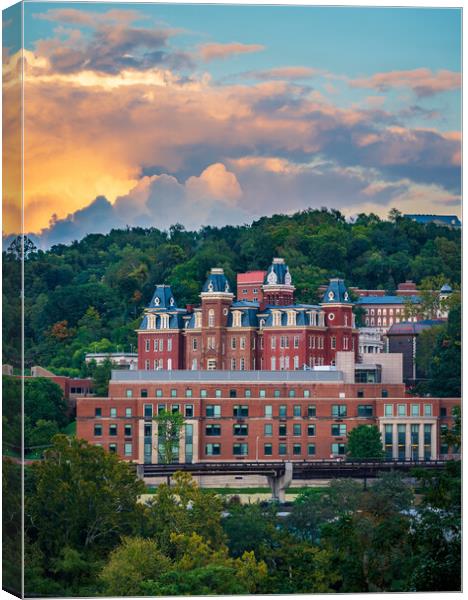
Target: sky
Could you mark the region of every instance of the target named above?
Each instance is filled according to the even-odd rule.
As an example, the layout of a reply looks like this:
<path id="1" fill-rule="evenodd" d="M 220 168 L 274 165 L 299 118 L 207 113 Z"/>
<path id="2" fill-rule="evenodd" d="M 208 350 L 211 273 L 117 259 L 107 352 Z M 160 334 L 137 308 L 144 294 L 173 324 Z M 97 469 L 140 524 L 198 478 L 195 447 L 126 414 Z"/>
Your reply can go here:
<path id="1" fill-rule="evenodd" d="M 460 214 L 461 170 L 461 11 L 457 9 L 178 5 L 128 3 L 28 2 L 24 3 L 24 159 L 25 229 L 44 247 L 125 226 L 153 226 L 164 229 L 178 222 L 193 230 L 199 226 L 249 223 L 260 216 L 323 207 L 340 209 L 348 217 L 367 211 L 385 216 L 393 206 L 404 213 Z M 4 81 L 17 72 L 21 47 L 13 31 L 16 19 L 3 15 Z M 14 234 L 18 217 L 13 195 L 5 194 L 4 234 Z"/>

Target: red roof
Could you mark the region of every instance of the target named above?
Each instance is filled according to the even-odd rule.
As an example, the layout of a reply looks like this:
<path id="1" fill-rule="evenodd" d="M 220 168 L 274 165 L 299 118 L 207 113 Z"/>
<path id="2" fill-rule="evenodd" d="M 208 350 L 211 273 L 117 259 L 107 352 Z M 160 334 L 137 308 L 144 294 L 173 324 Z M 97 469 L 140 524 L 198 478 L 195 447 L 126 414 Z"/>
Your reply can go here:
<path id="1" fill-rule="evenodd" d="M 261 284 L 263 283 L 265 275 L 266 275 L 266 271 L 249 271 L 249 272 L 237 274 L 237 283 L 240 284 L 254 283 Z"/>

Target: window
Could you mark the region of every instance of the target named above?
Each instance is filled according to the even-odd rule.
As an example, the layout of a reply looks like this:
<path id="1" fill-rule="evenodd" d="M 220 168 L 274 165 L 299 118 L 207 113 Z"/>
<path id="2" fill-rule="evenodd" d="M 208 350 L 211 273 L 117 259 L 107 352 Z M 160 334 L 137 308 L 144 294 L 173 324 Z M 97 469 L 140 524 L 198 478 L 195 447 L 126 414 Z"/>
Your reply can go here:
<path id="1" fill-rule="evenodd" d="M 248 412 L 249 410 L 247 405 L 234 405 L 233 408 L 233 416 L 236 417 L 248 417 Z"/>
<path id="2" fill-rule="evenodd" d="M 364 391 L 362 390 L 358 390 L 357 395 L 358 398 L 364 398 Z"/>
<path id="3" fill-rule="evenodd" d="M 298 336 L 294 336 L 294 348 L 299 348 L 299 338 Z"/>
<path id="4" fill-rule="evenodd" d="M 271 363 L 270 368 L 273 371 L 277 370 L 276 369 L 276 357 L 274 356 L 272 356 L 270 360 Z"/>
<path id="5" fill-rule="evenodd" d="M 314 424 L 307 426 L 307 435 L 310 437 L 315 436 L 316 428 Z"/>
<path id="6" fill-rule="evenodd" d="M 117 444 L 113 443 L 109 444 L 109 452 L 112 453 L 116 453 L 117 451 Z"/>
<path id="7" fill-rule="evenodd" d="M 301 434 L 301 426 L 299 423 L 295 423 L 294 425 L 293 423 L 293 435 L 296 436 L 300 436 Z"/>
<path id="8" fill-rule="evenodd" d="M 347 415 L 347 406 L 345 405 L 339 404 L 341 405 L 332 405 L 332 409 L 331 413 L 333 417 L 346 417 Z"/>
<path id="9" fill-rule="evenodd" d="M 132 425 L 130 424 L 125 424 L 124 429 L 124 436 L 127 437 L 131 437 L 132 435 Z"/>
<path id="10" fill-rule="evenodd" d="M 419 404 L 412 404 L 411 407 L 411 416 L 419 416 L 420 414 L 420 408 Z"/>
<path id="11" fill-rule="evenodd" d="M 393 404 L 385 404 L 384 407 L 384 415 L 388 417 L 389 416 L 393 416 Z"/>
<path id="12" fill-rule="evenodd" d="M 221 391 L 220 389 L 216 389 L 215 392 L 215 396 L 216 398 L 220 398 L 222 394 L 221 395 Z"/>
<path id="13" fill-rule="evenodd" d="M 237 443 L 233 444 L 233 455 L 236 456 L 247 456 L 248 454 L 248 444 L 246 443 Z"/>
<path id="14" fill-rule="evenodd" d="M 287 425 L 285 424 L 280 424 L 279 427 L 279 436 L 281 436 L 282 437 L 287 435 Z"/>
<path id="15" fill-rule="evenodd" d="M 214 309 L 210 309 L 208 313 L 208 327 L 212 328 L 213 327 L 215 326 L 215 313 Z"/>
<path id="16" fill-rule="evenodd" d="M 127 389 L 126 392 L 126 397 L 129 398 L 133 396 L 133 393 L 131 389 Z"/>
<path id="17" fill-rule="evenodd" d="M 117 416 L 117 409 L 115 408 L 110 408 L 110 417 L 112 418 L 116 418 Z"/>
<path id="18" fill-rule="evenodd" d="M 177 397 L 177 390 L 175 389 L 171 389 L 171 397 Z"/>
<path id="19" fill-rule="evenodd" d="M 316 453 L 316 449 L 315 444 L 308 444 L 307 448 L 307 452 L 309 456 L 317 454 Z"/>
<path id="20" fill-rule="evenodd" d="M 205 428 L 205 434 L 208 436 L 220 436 L 221 434 L 221 426 L 218 424 L 207 424 Z"/>
<path id="21" fill-rule="evenodd" d="M 128 443 L 124 445 L 124 450 L 125 456 L 132 456 L 133 452 L 133 445 L 129 443 Z"/>
<path id="22" fill-rule="evenodd" d="M 274 396 L 275 398 L 279 398 L 280 396 L 280 390 L 276 389 L 274 391 Z"/>
<path id="23" fill-rule="evenodd" d="M 245 371 L 245 360 L 242 356 L 239 361 L 239 370 L 243 371 L 244 369 Z"/>
<path id="24" fill-rule="evenodd" d="M 100 424 L 95 424 L 94 427 L 94 436 L 101 436 L 102 434 L 102 425 Z"/>
<path id="25" fill-rule="evenodd" d="M 272 406 L 270 405 L 265 405 L 264 410 L 264 415 L 265 417 L 270 418 L 272 417 Z"/>
<path id="26" fill-rule="evenodd" d="M 159 341 L 159 351 L 162 352 L 164 348 L 164 340 L 162 337 Z"/>
<path id="27" fill-rule="evenodd" d="M 157 352 L 158 350 L 158 339 L 154 339 L 154 351 Z"/>
<path id="28" fill-rule="evenodd" d="M 266 393 L 264 389 L 260 389 L 259 392 L 259 396 L 260 398 L 264 398 L 266 397 Z"/>
<path id="29" fill-rule="evenodd" d="M 185 417 L 190 418 L 194 417 L 193 416 L 193 406 L 192 404 L 189 404 L 185 405 Z"/>
<path id="30" fill-rule="evenodd" d="M 332 424 L 331 427 L 331 435 L 335 437 L 339 437 L 346 436 L 346 424 Z"/>
<path id="31" fill-rule="evenodd" d="M 373 406 L 371 405 L 358 405 L 358 417 L 372 417 L 373 415 Z"/>
<path id="32" fill-rule="evenodd" d="M 296 393 L 295 394 L 295 390 L 291 390 L 293 389 L 289 390 L 289 394 L 288 394 L 290 398 L 291 398 L 295 397 Z"/>
<path id="33" fill-rule="evenodd" d="M 147 418 L 152 418 L 153 414 L 153 405 L 151 404 L 145 404 L 144 407 L 144 417 Z"/>
<path id="34" fill-rule="evenodd" d="M 296 417 L 301 417 L 301 406 L 299 405 L 294 405 L 293 408 L 293 416 Z"/>
<path id="35" fill-rule="evenodd" d="M 316 406 L 314 405 L 308 405 L 307 414 L 307 415 L 310 419 L 312 417 L 316 417 Z"/>
<path id="36" fill-rule="evenodd" d="M 140 393 L 140 397 L 145 398 L 149 397 L 148 396 L 148 390 L 146 389 L 141 389 Z"/>
<path id="37" fill-rule="evenodd" d="M 273 425 L 271 424 L 264 424 L 264 435 L 267 436 L 272 436 L 273 432 Z"/>
<path id="38" fill-rule="evenodd" d="M 221 454 L 221 445 L 218 443 L 214 443 L 212 444 L 206 444 L 205 449 L 205 454 L 208 456 L 217 456 Z"/>
<path id="39" fill-rule="evenodd" d="M 294 444 L 293 447 L 293 455 L 301 455 L 302 451 L 302 449 L 301 444 Z"/>
<path id="40" fill-rule="evenodd" d="M 192 389 L 188 388 L 185 391 L 185 395 L 187 398 L 191 398 L 193 394 Z"/>
<path id="41" fill-rule="evenodd" d="M 150 341 L 151 340 L 147 339 L 145 341 L 145 351 L 148 352 L 150 351 Z"/>
<path id="42" fill-rule="evenodd" d="M 341 443 L 333 443 L 331 446 L 331 450 L 332 454 L 337 455 L 345 455 L 346 451 L 346 447 L 345 444 Z"/>
<path id="43" fill-rule="evenodd" d="M 193 338 L 192 341 L 192 349 L 193 351 L 197 351 L 198 347 L 198 340 L 197 338 Z"/>
<path id="44" fill-rule="evenodd" d="M 145 424 L 144 427 L 144 437 L 151 437 L 152 435 L 152 425 L 150 424 Z"/>
<path id="45" fill-rule="evenodd" d="M 101 417 L 102 415 L 102 410 L 99 406 L 99 408 L 95 408 L 95 417 Z"/>
<path id="46" fill-rule="evenodd" d="M 271 339 L 271 349 L 276 349 L 276 336 L 272 336 Z"/>
<path id="47" fill-rule="evenodd" d="M 238 436 L 244 436 L 248 435 L 248 425 L 242 424 L 234 424 L 233 427 L 233 435 Z"/>
<path id="48" fill-rule="evenodd" d="M 167 349 L 168 351 L 172 351 L 172 338 L 168 338 L 167 341 Z"/>
<path id="49" fill-rule="evenodd" d="M 271 456 L 272 454 L 272 444 L 264 444 L 264 455 L 267 456 Z"/>
<path id="50" fill-rule="evenodd" d="M 162 397 L 162 389 L 156 389 L 156 397 Z"/>
<path id="51" fill-rule="evenodd" d="M 251 390 L 249 389 L 245 389 L 244 394 L 245 398 L 251 398 Z"/>
<path id="52" fill-rule="evenodd" d="M 441 407 L 440 410 L 440 417 L 446 417 L 447 415 L 447 411 L 446 407 Z"/>
<path id="53" fill-rule="evenodd" d="M 424 416 L 432 416 L 432 405 L 430 404 L 425 404 L 424 407 Z"/>
<path id="54" fill-rule="evenodd" d="M 284 443 L 280 443 L 279 446 L 279 455 L 282 456 L 287 454 L 287 445 Z"/>
<path id="55" fill-rule="evenodd" d="M 206 416 L 209 417 L 214 417 L 216 418 L 221 417 L 221 406 L 219 405 L 207 405 L 206 408 Z"/>
<path id="56" fill-rule="evenodd" d="M 287 416 L 287 406 L 285 405 L 280 405 L 279 408 L 279 417 L 281 417 L 283 418 Z"/>
<path id="57" fill-rule="evenodd" d="M 166 405 L 164 404 L 158 404 L 157 413 L 159 415 L 166 411 Z"/>
<path id="58" fill-rule="evenodd" d="M 231 349 L 236 349 L 237 345 L 237 339 L 236 337 L 232 337 L 231 340 Z"/>
<path id="59" fill-rule="evenodd" d="M 397 408 L 397 412 L 398 416 L 407 416 L 407 408 L 406 404 L 398 404 Z"/>
<path id="60" fill-rule="evenodd" d="M 293 365 L 294 365 L 294 369 L 297 370 L 299 369 L 299 358 L 298 356 L 294 356 L 294 360 Z"/>
<path id="61" fill-rule="evenodd" d="M 206 398 L 207 396 L 207 390 L 205 389 L 201 389 L 200 392 L 200 397 L 202 398 Z"/>
<path id="62" fill-rule="evenodd" d="M 383 398 L 387 398 L 388 396 L 388 390 L 384 389 L 382 389 L 381 393 L 381 397 Z"/>
<path id="63" fill-rule="evenodd" d="M 304 390 L 303 393 L 303 397 L 305 398 L 309 398 L 310 396 L 310 390 Z"/>
<path id="64" fill-rule="evenodd" d="M 336 349 L 336 338 L 334 335 L 331 339 L 331 347 L 332 349 Z"/>
<path id="65" fill-rule="evenodd" d="M 176 414 L 180 412 L 179 409 L 179 404 L 172 404 L 171 408 L 171 412 L 172 414 Z"/>
<path id="66" fill-rule="evenodd" d="M 109 435 L 112 436 L 117 436 L 117 425 L 115 424 L 111 424 L 109 427 Z"/>
<path id="67" fill-rule="evenodd" d="M 245 337 L 241 337 L 240 340 L 240 347 L 241 349 L 245 349 L 246 347 L 246 339 Z"/>

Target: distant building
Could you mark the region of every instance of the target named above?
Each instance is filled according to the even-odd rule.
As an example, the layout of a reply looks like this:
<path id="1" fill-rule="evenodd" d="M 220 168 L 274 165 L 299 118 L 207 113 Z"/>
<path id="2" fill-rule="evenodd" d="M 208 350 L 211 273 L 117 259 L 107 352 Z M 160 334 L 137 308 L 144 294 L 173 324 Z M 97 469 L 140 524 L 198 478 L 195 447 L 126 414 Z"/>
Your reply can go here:
<path id="1" fill-rule="evenodd" d="M 444 324 L 445 320 L 425 320 L 414 323 L 406 322 L 397 323 L 391 326 L 386 335 L 387 339 L 387 352 L 392 353 L 403 354 L 403 380 L 408 384 L 415 384 L 423 378 L 424 374 L 420 372 L 416 363 L 417 341 L 420 333 L 436 325 Z"/>
<path id="2" fill-rule="evenodd" d="M 416 305 L 420 304 L 420 297 L 412 295 L 408 296 L 398 295 L 384 295 L 380 296 L 361 296 L 357 302 L 357 305 L 363 308 L 365 312 L 363 319 L 365 327 L 375 328 L 383 334 L 395 323 L 410 320 L 415 322 L 423 318 L 420 316 L 415 316 L 408 319 L 405 318 L 405 304 L 409 302 Z"/>
<path id="3" fill-rule="evenodd" d="M 89 396 L 93 394 L 93 382 L 92 378 L 74 378 L 55 374 L 45 368 L 38 366 L 33 366 L 31 369 L 31 378 L 38 377 L 44 377 L 50 379 L 55 383 L 60 386 L 62 390 L 70 408 L 74 409 L 77 398 Z"/>
<path id="4" fill-rule="evenodd" d="M 250 271 L 245 273 L 239 273 L 237 276 L 237 299 L 240 301 L 248 301 L 257 302 L 262 305 L 263 301 L 263 284 L 267 271 Z"/>
<path id="5" fill-rule="evenodd" d="M 128 369 L 133 370 L 138 368 L 138 353 L 112 352 L 102 352 L 100 353 L 87 353 L 85 356 L 85 362 L 88 364 L 93 361 L 97 364 L 101 364 L 108 360 L 109 360 L 114 364 L 116 368 Z"/>
<path id="6" fill-rule="evenodd" d="M 444 226 L 457 229 L 461 227 L 461 223 L 459 219 L 456 215 L 445 215 L 423 214 L 404 214 L 403 216 L 412 220 L 419 223 L 424 224 L 433 223 L 437 225 Z"/>
<path id="7" fill-rule="evenodd" d="M 385 348 L 383 337 L 381 332 L 379 328 L 365 327 L 361 327 L 359 330 L 359 354 L 378 354 L 384 351 L 384 346 Z"/>

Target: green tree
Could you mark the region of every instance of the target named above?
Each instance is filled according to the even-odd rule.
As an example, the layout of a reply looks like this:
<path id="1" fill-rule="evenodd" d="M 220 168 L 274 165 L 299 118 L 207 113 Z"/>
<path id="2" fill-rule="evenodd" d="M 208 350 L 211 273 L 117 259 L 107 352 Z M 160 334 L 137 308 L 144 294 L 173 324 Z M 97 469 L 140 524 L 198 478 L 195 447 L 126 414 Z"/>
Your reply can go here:
<path id="1" fill-rule="evenodd" d="M 99 397 L 108 397 L 108 389 L 109 383 L 111 376 L 111 372 L 113 367 L 113 363 L 109 359 L 105 359 L 100 365 L 93 364 L 90 366 L 93 380 L 93 384 L 94 394 Z"/>
<path id="2" fill-rule="evenodd" d="M 348 432 L 348 442 L 347 446 L 349 458 L 354 460 L 365 459 L 370 459 L 379 460 L 383 459 L 384 454 L 382 446 L 381 434 L 378 428 L 374 425 L 359 425 Z"/>
<path id="3" fill-rule="evenodd" d="M 26 526 L 32 540 L 36 540 L 46 557 L 58 558 L 65 547 L 83 551 L 98 547 L 104 550 L 112 548 L 122 536 L 132 532 L 139 514 L 137 503 L 138 496 L 144 491 L 144 484 L 138 480 L 130 466 L 115 455 L 107 453 L 100 447 L 91 445 L 83 440 L 58 435 L 54 438 L 52 448 L 46 451 L 44 460 L 31 466 L 30 492 L 26 500 L 25 510 Z"/>
<path id="4" fill-rule="evenodd" d="M 178 412 L 174 413 L 165 410 L 152 417 L 157 424 L 158 438 L 157 449 L 159 462 L 166 464 L 170 464 L 174 462 L 178 459 L 180 441 L 182 433 L 182 428 L 184 424 L 184 418 L 182 414 Z"/>
<path id="5" fill-rule="evenodd" d="M 62 389 L 53 381 L 45 377 L 35 377 L 24 380 L 24 411 L 33 424 L 42 419 L 56 422 L 60 427 L 65 425 L 68 421 L 67 411 L 68 409 Z"/>

